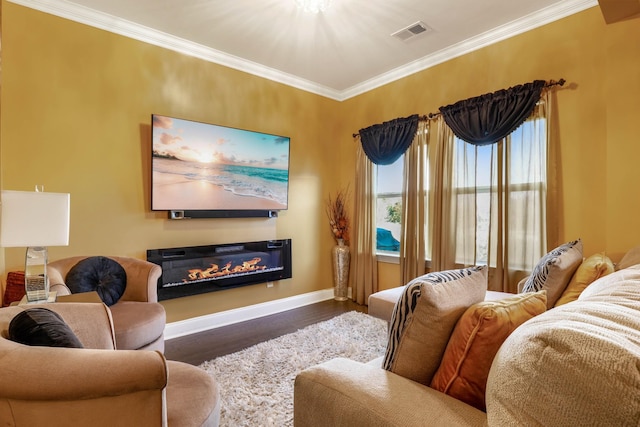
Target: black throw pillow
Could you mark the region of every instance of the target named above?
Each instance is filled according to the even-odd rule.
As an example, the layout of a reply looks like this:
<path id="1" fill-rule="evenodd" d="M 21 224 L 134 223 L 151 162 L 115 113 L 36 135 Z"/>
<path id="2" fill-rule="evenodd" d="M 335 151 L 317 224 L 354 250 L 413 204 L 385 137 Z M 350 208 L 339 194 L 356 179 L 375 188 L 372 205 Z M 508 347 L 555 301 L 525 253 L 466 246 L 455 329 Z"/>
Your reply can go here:
<path id="1" fill-rule="evenodd" d="M 125 290 L 127 277 L 124 269 L 119 263 L 112 259 L 100 256 L 86 258 L 77 263 L 67 274 L 65 282 L 72 294 L 85 292 L 96 291 L 104 303 L 108 306 L 115 304 L 123 294 Z"/>
<path id="2" fill-rule="evenodd" d="M 67 325 L 59 314 L 49 309 L 37 307 L 37 308 L 26 309 L 14 317 L 11 321 L 8 328 L 9 339 L 16 342 L 27 345 L 34 346 L 65 347 L 74 348 L 83 348 L 82 344 L 68 325 Z"/>

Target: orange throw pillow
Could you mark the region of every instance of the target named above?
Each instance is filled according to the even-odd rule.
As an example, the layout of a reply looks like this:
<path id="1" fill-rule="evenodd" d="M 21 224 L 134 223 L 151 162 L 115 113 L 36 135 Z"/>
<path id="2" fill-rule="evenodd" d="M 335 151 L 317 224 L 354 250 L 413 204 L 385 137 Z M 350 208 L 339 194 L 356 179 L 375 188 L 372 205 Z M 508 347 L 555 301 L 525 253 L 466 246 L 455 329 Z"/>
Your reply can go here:
<path id="1" fill-rule="evenodd" d="M 430 386 L 455 398 L 484 411 L 486 383 L 491 365 L 498 350 L 506 338 L 521 324 L 537 315 L 546 311 L 546 290 L 533 293 L 520 294 L 497 301 L 487 301 L 478 303 L 470 307 L 459 320 L 448 343 L 440 365 L 433 378 Z"/>

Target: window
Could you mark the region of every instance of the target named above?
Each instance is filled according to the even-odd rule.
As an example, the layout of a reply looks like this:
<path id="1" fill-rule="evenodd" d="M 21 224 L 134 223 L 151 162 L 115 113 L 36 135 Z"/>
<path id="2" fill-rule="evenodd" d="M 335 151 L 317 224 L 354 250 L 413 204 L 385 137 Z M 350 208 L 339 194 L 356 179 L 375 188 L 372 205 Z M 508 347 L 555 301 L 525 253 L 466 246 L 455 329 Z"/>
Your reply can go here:
<path id="1" fill-rule="evenodd" d="M 509 267 L 513 269 L 527 269 L 535 264 L 535 254 L 542 253 L 545 242 L 538 237 L 544 234 L 545 221 L 544 217 L 546 193 L 546 123 L 544 119 L 528 120 L 500 143 L 483 146 L 475 146 L 455 138 L 454 160 L 454 175 L 456 214 L 456 263 L 465 265 L 487 264 L 495 268 L 498 255 L 497 243 L 497 233 L 503 233 L 503 238 L 509 241 Z M 534 246 L 532 250 L 524 251 L 525 243 Z"/>
<path id="2" fill-rule="evenodd" d="M 478 264 L 486 264 L 488 259 L 489 234 L 491 217 L 492 189 L 496 189 L 497 177 L 491 168 L 496 164 L 497 156 L 496 145 L 476 146 L 469 144 L 459 138 L 454 138 L 455 150 L 454 181 L 456 200 L 456 222 L 458 229 L 456 236 L 456 248 L 468 248 L 464 250 L 456 250 L 456 262 L 463 265 Z M 474 249 L 469 249 L 471 245 Z"/>
<path id="3" fill-rule="evenodd" d="M 401 229 L 402 201 L 402 192 L 404 161 L 404 154 L 392 164 L 388 165 L 376 165 L 376 223 L 377 231 L 376 235 L 377 245 L 377 252 L 380 254 L 398 254 Z"/>
<path id="4" fill-rule="evenodd" d="M 546 205 L 546 161 L 547 157 L 546 120 L 538 116 L 525 122 L 514 132 L 498 143 L 481 146 L 469 144 L 457 138 L 453 138 L 452 176 L 453 188 L 449 187 L 451 208 L 452 232 L 446 238 L 454 241 L 455 265 L 488 265 L 495 268 L 499 264 L 513 271 L 529 271 L 544 252 L 546 229 L 545 219 Z M 390 254 L 389 263 L 399 256 L 403 209 L 402 202 L 405 155 L 392 164 L 376 166 L 376 251 L 380 259 Z M 425 235 L 425 258 L 431 259 L 431 236 Z M 422 168 L 429 169 L 429 159 L 424 159 Z M 429 183 L 425 183 L 426 192 L 430 191 Z M 428 170 L 424 170 L 424 178 L 428 178 Z M 429 199 L 425 193 L 425 204 Z"/>

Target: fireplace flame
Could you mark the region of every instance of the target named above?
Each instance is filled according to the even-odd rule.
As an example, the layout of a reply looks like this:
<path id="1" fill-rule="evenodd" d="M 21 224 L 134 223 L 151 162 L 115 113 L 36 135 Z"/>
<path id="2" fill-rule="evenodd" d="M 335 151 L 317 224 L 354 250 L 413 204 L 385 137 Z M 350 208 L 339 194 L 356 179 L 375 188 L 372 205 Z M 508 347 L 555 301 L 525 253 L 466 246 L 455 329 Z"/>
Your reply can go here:
<path id="1" fill-rule="evenodd" d="M 259 257 L 256 257 L 248 261 L 243 261 L 241 265 L 237 265 L 232 268 L 232 263 L 228 262 L 221 268 L 216 264 L 212 263 L 208 269 L 192 269 L 188 270 L 188 274 L 189 280 L 194 280 L 216 278 L 237 274 L 263 270 L 267 268 L 265 265 L 257 265 L 263 260 Z M 183 279 L 184 283 L 188 281 L 187 279 Z"/>

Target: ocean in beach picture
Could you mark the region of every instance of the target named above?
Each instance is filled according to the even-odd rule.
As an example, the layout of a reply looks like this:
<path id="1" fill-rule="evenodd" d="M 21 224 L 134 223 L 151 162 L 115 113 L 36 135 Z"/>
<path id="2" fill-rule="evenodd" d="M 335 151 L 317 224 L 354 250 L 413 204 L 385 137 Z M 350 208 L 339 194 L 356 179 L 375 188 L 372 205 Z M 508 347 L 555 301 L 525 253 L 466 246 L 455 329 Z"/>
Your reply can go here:
<path id="1" fill-rule="evenodd" d="M 288 196 L 289 138 L 285 137 L 162 116 L 152 115 L 152 210 L 279 210 L 287 208 Z"/>

